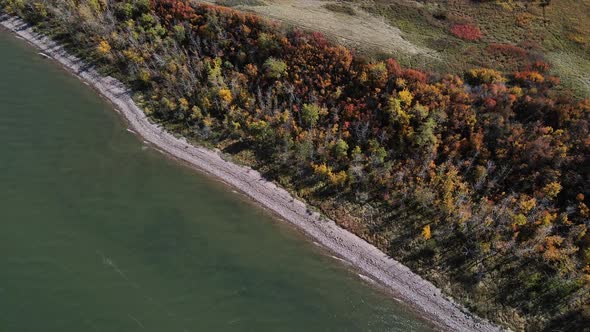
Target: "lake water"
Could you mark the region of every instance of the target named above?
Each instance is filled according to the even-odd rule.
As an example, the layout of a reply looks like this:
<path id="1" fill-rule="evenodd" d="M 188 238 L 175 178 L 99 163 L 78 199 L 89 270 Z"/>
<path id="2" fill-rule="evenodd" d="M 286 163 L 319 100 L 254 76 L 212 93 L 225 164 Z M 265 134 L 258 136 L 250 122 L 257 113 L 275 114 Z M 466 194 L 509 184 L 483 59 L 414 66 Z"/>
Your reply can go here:
<path id="1" fill-rule="evenodd" d="M 426 331 L 430 328 L 415 314 L 364 282 L 359 277 L 295 231 L 224 186 L 144 146 L 141 140 L 127 132 L 124 123 L 95 92 L 17 39 L 0 30 L 0 331 L 57 331 L 61 332 L 108 331 Z"/>

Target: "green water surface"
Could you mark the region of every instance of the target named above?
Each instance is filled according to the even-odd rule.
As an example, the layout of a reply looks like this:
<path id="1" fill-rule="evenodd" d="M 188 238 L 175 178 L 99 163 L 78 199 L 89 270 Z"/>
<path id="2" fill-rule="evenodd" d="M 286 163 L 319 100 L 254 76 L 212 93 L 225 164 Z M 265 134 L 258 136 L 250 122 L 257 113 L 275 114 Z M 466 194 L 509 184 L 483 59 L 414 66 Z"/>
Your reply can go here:
<path id="1" fill-rule="evenodd" d="M 140 139 L 127 132 L 124 123 L 94 91 L 14 37 L 0 31 L 0 331 L 81 332 L 90 331 L 426 331 L 430 328 L 415 314 L 369 285 L 292 229 L 222 185 L 147 148 Z"/>

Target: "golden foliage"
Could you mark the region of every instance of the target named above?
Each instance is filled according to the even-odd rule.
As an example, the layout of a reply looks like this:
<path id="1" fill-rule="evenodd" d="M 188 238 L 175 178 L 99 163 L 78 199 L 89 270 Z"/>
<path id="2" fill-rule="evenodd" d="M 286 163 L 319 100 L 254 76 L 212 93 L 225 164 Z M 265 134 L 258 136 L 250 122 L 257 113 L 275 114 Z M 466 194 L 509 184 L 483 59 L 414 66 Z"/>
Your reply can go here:
<path id="1" fill-rule="evenodd" d="M 233 99 L 232 94 L 230 90 L 226 88 L 219 90 L 218 94 L 222 101 L 223 101 L 228 104 L 232 102 Z"/>
<path id="2" fill-rule="evenodd" d="M 561 184 L 557 182 L 552 182 L 543 187 L 542 191 L 547 198 L 552 199 L 554 198 L 561 192 L 562 188 Z"/>
<path id="3" fill-rule="evenodd" d="M 487 84 L 505 82 L 506 80 L 500 72 L 492 69 L 484 68 L 478 69 L 472 69 L 468 71 L 467 76 L 474 82 L 480 84 Z"/>
<path id="4" fill-rule="evenodd" d="M 520 207 L 522 212 L 524 213 L 528 213 L 531 210 L 536 206 L 536 199 L 534 198 L 526 199 L 528 198 L 523 198 L 520 203 Z"/>
<path id="5" fill-rule="evenodd" d="M 98 44 L 97 48 L 98 52 L 103 56 L 110 54 L 111 50 L 112 49 L 110 44 L 105 40 L 103 40 Z"/>
<path id="6" fill-rule="evenodd" d="M 421 235 L 423 238 L 423 239 L 427 240 L 431 239 L 432 235 L 431 233 L 431 229 L 430 225 L 425 225 L 422 230 Z"/>
<path id="7" fill-rule="evenodd" d="M 407 106 L 411 105 L 413 99 L 413 95 L 412 94 L 408 89 L 404 89 L 398 93 L 399 100 L 405 105 Z"/>

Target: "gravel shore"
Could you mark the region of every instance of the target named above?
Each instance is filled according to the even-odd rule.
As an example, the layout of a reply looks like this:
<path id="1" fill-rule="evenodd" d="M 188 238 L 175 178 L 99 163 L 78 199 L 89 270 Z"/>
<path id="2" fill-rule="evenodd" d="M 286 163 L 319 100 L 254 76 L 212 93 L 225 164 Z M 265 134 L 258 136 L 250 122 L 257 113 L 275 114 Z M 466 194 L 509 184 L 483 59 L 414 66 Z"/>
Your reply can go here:
<path id="1" fill-rule="evenodd" d="M 111 77 L 104 77 L 83 61 L 67 53 L 62 47 L 46 37 L 34 32 L 32 28 L 20 19 L 8 16 L 0 16 L 0 24 L 38 48 L 45 54 L 61 64 L 65 68 L 92 86 L 113 104 L 126 119 L 131 129 L 154 147 L 203 171 L 219 179 L 241 191 L 252 199 L 304 232 L 312 239 L 334 253 L 364 274 L 393 292 L 394 296 L 428 318 L 441 330 L 456 331 L 502 331 L 502 329 L 484 320 L 469 314 L 467 310 L 444 295 L 434 285 L 412 272 L 408 268 L 357 236 L 339 227 L 335 222 L 309 210 L 305 204 L 274 183 L 267 181 L 257 172 L 249 168 L 226 161 L 216 151 L 192 145 L 182 138 L 177 138 L 149 120 L 141 109 L 132 101 L 130 91 L 119 81 Z"/>

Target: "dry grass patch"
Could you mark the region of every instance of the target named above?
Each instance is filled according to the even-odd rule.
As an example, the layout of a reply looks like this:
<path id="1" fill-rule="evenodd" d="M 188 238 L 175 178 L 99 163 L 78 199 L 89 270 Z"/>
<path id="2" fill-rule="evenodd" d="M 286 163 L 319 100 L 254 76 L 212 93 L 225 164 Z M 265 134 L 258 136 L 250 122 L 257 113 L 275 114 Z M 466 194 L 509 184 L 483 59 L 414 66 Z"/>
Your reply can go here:
<path id="1" fill-rule="evenodd" d="M 319 0 L 266 0 L 264 5 L 232 4 L 239 9 L 254 12 L 281 22 L 313 31 L 319 31 L 338 42 L 363 52 L 368 52 L 374 54 L 384 53 L 396 56 L 400 58 L 422 56 L 432 59 L 436 57 L 436 51 L 409 41 L 406 35 L 399 29 L 385 22 L 383 18 L 366 12 L 352 5 L 339 2 L 330 2 Z M 227 0 L 233 2 L 248 1 L 246 0 Z"/>

